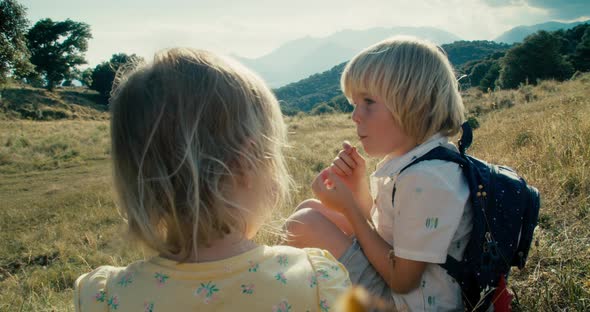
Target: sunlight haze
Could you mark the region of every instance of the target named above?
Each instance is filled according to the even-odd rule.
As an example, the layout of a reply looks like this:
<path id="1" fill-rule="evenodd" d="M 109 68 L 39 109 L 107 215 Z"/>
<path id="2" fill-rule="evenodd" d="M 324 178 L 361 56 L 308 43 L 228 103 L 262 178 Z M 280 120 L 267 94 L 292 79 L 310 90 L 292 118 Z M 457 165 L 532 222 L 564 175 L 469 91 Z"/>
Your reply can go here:
<path id="1" fill-rule="evenodd" d="M 565 21 L 581 20 L 590 16 L 590 6 L 587 1 L 523 0 L 497 0 L 443 1 L 439 0 L 417 1 L 392 0 L 342 1 L 328 0 L 275 1 L 265 0 L 241 1 L 234 0 L 204 1 L 170 0 L 84 1 L 62 0 L 55 1 L 37 0 L 20 0 L 27 9 L 31 25 L 43 18 L 58 20 L 70 19 L 90 24 L 93 37 L 86 56 L 90 66 L 108 60 L 112 54 L 122 52 L 130 54 L 134 53 L 149 58 L 155 51 L 172 46 L 187 46 L 211 50 L 218 53 L 254 58 L 267 54 L 286 42 L 305 37 L 324 37 L 345 29 L 361 30 L 376 27 L 415 26 L 428 26 L 447 31 L 465 40 L 491 40 L 515 26 L 536 24 L 552 20 Z"/>

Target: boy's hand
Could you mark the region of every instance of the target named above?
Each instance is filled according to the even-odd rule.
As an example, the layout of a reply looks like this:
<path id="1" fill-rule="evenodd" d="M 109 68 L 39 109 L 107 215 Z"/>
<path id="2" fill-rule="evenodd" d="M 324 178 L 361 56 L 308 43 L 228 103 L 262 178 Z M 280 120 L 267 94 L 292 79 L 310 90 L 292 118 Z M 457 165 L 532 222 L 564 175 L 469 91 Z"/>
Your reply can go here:
<path id="1" fill-rule="evenodd" d="M 339 176 L 344 184 L 346 184 L 363 211 L 367 212 L 371 209 L 373 200 L 370 195 L 368 181 L 365 176 L 366 172 L 366 161 L 358 152 L 357 148 L 352 146 L 348 141 L 344 141 L 342 145 L 343 149 L 338 154 L 329 168 L 329 170 Z M 331 184 L 328 181 L 328 186 Z"/>
<path id="2" fill-rule="evenodd" d="M 352 209 L 358 206 L 353 194 L 346 183 L 344 183 L 343 179 L 328 168 L 322 171 L 315 179 L 312 184 L 312 190 L 317 199 L 319 199 L 326 208 L 339 212 L 345 215 Z"/>
<path id="3" fill-rule="evenodd" d="M 363 178 L 366 171 L 366 164 L 365 160 L 358 152 L 357 148 L 352 146 L 348 141 L 344 141 L 342 145 L 344 149 L 340 151 L 338 155 L 334 160 L 330 168 L 335 173 L 344 178 L 344 182 L 352 186 L 357 182 Z"/>

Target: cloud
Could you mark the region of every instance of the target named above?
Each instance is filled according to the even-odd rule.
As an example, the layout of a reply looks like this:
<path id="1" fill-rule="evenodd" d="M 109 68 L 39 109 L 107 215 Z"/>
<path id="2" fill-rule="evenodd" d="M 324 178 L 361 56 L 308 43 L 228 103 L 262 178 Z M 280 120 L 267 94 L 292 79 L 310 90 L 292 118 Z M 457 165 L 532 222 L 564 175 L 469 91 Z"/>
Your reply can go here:
<path id="1" fill-rule="evenodd" d="M 493 7 L 515 6 L 520 6 L 524 4 L 524 0 L 484 0 L 483 2 L 487 4 L 488 6 Z"/>
<path id="2" fill-rule="evenodd" d="M 523 6 L 527 6 L 533 8 L 545 10 L 548 18 L 553 19 L 571 20 L 590 16 L 590 4 L 588 0 L 483 0 L 484 3 L 491 7 Z"/>
<path id="3" fill-rule="evenodd" d="M 528 0 L 527 2 L 530 6 L 540 8 L 547 9 L 552 17 L 556 18 L 563 19 L 575 19 L 584 16 L 590 16 L 590 2 L 587 0 Z"/>

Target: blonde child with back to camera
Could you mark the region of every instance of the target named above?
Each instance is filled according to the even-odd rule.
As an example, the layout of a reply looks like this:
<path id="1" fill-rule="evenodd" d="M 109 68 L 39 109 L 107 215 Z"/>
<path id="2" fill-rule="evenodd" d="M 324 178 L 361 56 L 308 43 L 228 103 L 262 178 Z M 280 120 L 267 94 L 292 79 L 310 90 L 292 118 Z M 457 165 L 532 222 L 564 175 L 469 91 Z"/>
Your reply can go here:
<path id="1" fill-rule="evenodd" d="M 438 264 L 445 263 L 448 254 L 457 259 L 461 258 L 472 228 L 468 186 L 460 168 L 456 163 L 439 160 L 422 161 L 399 174 L 402 168 L 439 145 L 458 150 L 448 139 L 460 131 L 464 109 L 452 67 L 443 52 L 433 44 L 411 38 L 394 38 L 385 40 L 367 48 L 354 57 L 345 67 L 341 80 L 343 92 L 354 107 L 352 119 L 355 124 L 358 137 L 367 155 L 382 158 L 367 182 L 365 160 L 351 144 L 344 141 L 343 147 L 331 165 L 320 173 L 313 182 L 312 189 L 317 199 L 306 200 L 298 206 L 286 225 L 289 236 L 288 244 L 298 247 L 316 247 L 328 250 L 349 270 L 351 281 L 364 287 L 374 296 L 378 296 L 395 306 L 398 311 L 455 311 L 463 308 L 460 286 Z"/>
<path id="2" fill-rule="evenodd" d="M 176 48 L 157 53 L 152 63 L 138 67 L 118 81 L 111 100 L 112 117 L 111 121 L 114 182 L 120 211 L 125 218 L 131 235 L 158 256 L 132 263 L 125 267 L 102 266 L 78 278 L 75 284 L 75 311 L 328 311 L 338 297 L 350 284 L 347 271 L 328 252 L 318 249 L 299 249 L 287 246 L 258 245 L 253 238 L 273 210 L 284 202 L 290 184 L 282 151 L 286 138 L 286 130 L 277 100 L 260 78 L 239 64 L 205 51 Z"/>

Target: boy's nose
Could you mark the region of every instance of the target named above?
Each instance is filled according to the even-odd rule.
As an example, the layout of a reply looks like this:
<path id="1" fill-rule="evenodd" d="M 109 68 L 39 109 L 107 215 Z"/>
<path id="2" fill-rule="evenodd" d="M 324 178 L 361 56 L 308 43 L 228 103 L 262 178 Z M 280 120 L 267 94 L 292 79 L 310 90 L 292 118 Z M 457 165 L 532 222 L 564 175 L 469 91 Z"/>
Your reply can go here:
<path id="1" fill-rule="evenodd" d="M 359 113 L 357 108 L 356 105 L 352 113 L 352 118 L 353 122 L 357 123 L 357 125 L 360 121 Z"/>

